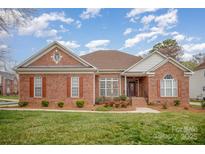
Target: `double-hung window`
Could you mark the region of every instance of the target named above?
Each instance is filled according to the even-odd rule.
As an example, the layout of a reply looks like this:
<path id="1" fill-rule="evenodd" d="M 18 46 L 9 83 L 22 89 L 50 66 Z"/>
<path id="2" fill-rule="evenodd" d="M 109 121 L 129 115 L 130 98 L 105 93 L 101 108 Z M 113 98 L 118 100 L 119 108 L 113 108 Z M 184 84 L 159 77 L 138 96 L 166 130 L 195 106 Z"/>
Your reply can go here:
<path id="1" fill-rule="evenodd" d="M 100 96 L 113 97 L 113 96 L 115 97 L 119 95 L 118 79 L 119 78 L 101 78 L 100 81 Z"/>
<path id="2" fill-rule="evenodd" d="M 34 79 L 34 96 L 37 97 L 42 97 L 42 77 L 40 76 L 35 76 Z"/>
<path id="3" fill-rule="evenodd" d="M 166 75 L 160 82 L 160 93 L 162 97 L 177 97 L 178 95 L 178 87 L 177 89 L 178 85 L 177 80 L 176 80 L 170 75 Z"/>
<path id="4" fill-rule="evenodd" d="M 79 77 L 72 77 L 71 80 L 71 96 L 74 97 L 79 97 Z"/>

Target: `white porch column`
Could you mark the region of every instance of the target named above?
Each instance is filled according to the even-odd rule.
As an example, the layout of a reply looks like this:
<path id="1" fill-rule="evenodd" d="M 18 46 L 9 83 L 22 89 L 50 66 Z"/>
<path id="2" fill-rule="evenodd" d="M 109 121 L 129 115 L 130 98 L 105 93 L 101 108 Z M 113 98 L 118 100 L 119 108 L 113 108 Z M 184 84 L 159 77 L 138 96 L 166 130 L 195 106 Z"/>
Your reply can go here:
<path id="1" fill-rule="evenodd" d="M 127 97 L 127 76 L 125 74 L 125 94 Z"/>

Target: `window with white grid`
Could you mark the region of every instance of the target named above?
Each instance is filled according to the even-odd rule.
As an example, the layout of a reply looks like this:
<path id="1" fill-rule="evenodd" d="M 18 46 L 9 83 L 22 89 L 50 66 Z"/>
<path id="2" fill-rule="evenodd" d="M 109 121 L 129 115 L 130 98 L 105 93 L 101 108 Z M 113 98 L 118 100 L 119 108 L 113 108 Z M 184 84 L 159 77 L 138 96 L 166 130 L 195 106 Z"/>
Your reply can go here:
<path id="1" fill-rule="evenodd" d="M 72 77 L 71 80 L 71 96 L 74 97 L 79 97 L 79 77 Z"/>
<path id="2" fill-rule="evenodd" d="M 177 80 L 176 80 L 170 75 L 166 75 L 160 82 L 160 93 L 162 97 L 177 97 L 178 95 L 178 87 L 177 89 L 178 85 Z"/>
<path id="3" fill-rule="evenodd" d="M 35 76 L 34 79 L 34 96 L 37 97 L 42 97 L 42 77 L 40 76 Z"/>
<path id="4" fill-rule="evenodd" d="M 99 82 L 100 82 L 100 96 L 112 97 L 115 96 L 113 97 L 119 96 L 119 95 L 118 79 L 117 78 L 101 78 Z"/>

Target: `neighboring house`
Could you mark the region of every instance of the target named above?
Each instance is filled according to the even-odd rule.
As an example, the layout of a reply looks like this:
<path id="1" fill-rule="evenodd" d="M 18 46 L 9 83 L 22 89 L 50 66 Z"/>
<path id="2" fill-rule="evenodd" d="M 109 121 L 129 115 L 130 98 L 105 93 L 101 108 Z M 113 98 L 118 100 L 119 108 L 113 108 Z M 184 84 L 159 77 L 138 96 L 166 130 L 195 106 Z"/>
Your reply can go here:
<path id="1" fill-rule="evenodd" d="M 18 92 L 18 81 L 16 73 L 10 69 L 6 63 L 2 61 L 0 61 L 0 95 L 16 95 Z"/>
<path id="2" fill-rule="evenodd" d="M 19 75 L 20 92 L 20 101 L 39 102 L 43 100 L 47 100 L 51 102 L 61 101 L 68 102 L 73 102 L 78 99 L 84 99 L 89 104 L 94 104 L 97 97 L 105 96 L 106 97 L 116 97 L 120 95 L 126 95 L 130 97 L 138 97 L 145 98 L 146 101 L 151 102 L 173 102 L 173 100 L 179 99 L 183 103 L 189 103 L 189 77 L 192 73 L 190 70 L 173 59 L 166 56 L 158 52 L 154 52 L 143 58 L 118 51 L 108 50 L 96 51 L 80 57 L 76 55 L 68 49 L 56 42 L 54 42 L 16 67 L 16 69 Z"/>
<path id="3" fill-rule="evenodd" d="M 204 99 L 205 101 L 205 62 L 202 63 L 198 66 L 197 67 L 194 72 L 194 73 L 190 78 L 190 98 L 195 99 Z"/>

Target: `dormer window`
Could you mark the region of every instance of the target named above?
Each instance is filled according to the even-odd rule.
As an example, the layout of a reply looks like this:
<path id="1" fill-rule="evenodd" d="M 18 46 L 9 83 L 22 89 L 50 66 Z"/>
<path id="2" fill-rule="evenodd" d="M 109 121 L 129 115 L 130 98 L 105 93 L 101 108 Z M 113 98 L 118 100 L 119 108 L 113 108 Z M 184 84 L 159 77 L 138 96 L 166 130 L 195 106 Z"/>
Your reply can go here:
<path id="1" fill-rule="evenodd" d="M 60 53 L 59 53 L 57 49 L 54 54 L 52 55 L 54 56 L 51 56 L 54 62 L 57 64 L 59 63 L 62 57 Z"/>

